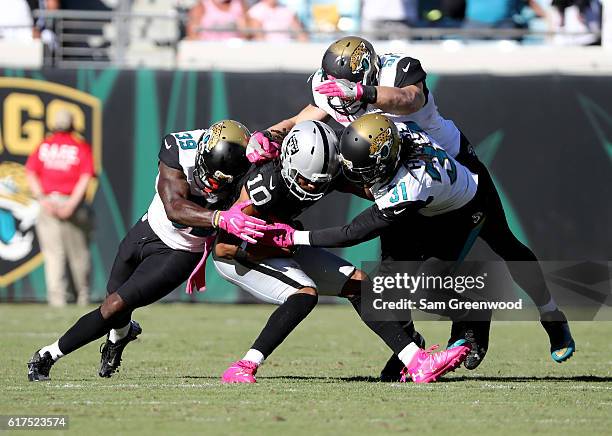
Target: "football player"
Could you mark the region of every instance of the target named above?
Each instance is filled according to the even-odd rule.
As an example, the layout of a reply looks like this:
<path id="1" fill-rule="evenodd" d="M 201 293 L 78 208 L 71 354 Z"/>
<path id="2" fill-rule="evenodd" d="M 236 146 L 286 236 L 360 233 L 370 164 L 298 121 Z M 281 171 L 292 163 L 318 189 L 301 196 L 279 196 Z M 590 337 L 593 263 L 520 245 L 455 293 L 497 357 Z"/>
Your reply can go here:
<path id="1" fill-rule="evenodd" d="M 108 294 L 102 305 L 80 318 L 59 340 L 36 351 L 28 363 L 28 377 L 30 381 L 49 380 L 50 369 L 58 359 L 105 335 L 107 339 L 103 346 L 99 373 L 100 377 L 110 377 L 119 367 L 124 347 L 143 331 L 137 322 L 131 320 L 131 314 L 137 308 L 148 305 L 164 297 L 186 280 L 212 245 L 212 237 L 221 229 L 239 238 L 253 242 L 253 236 L 261 235 L 257 228 L 262 228 L 263 221 L 243 214 L 241 210 L 247 204 L 237 204 L 230 208 L 236 196 L 236 190 L 250 165 L 245 155 L 246 146 L 251 133 L 237 121 L 225 120 L 213 124 L 210 128 L 168 134 L 163 140 L 160 148 L 156 192 L 147 212 L 130 230 L 120 244 L 107 285 Z"/>
<path id="2" fill-rule="evenodd" d="M 263 330 L 243 359 L 233 363 L 223 374 L 222 381 L 228 383 L 256 383 L 255 373 L 264 360 L 315 307 L 319 294 L 347 297 L 360 314 L 360 283 L 367 278 L 365 274 L 346 261 L 321 248 L 303 247 L 294 253 L 285 251 L 260 257 L 260 244 L 254 246 L 234 240 L 226 235 L 220 235 L 214 251 L 214 264 L 220 275 L 264 301 L 281 305 L 272 314 Z M 283 142 L 280 160 L 253 167 L 246 177 L 240 201 L 250 200 L 253 204 L 244 210 L 275 222 L 290 223 L 302 212 L 335 188 L 341 188 L 337 175 L 340 169 L 336 135 L 330 127 L 318 121 L 305 121 L 294 126 Z M 466 346 L 437 353 L 422 349 L 424 342 L 411 323 L 405 326 L 396 321 L 363 320 L 398 356 L 403 365 L 411 370 L 404 373 L 403 382 L 410 373 L 413 381 L 420 383 L 434 381 L 442 375 L 458 366 L 470 350 Z M 402 377 L 398 368 L 397 379 Z"/>
<path id="3" fill-rule="evenodd" d="M 424 260 L 433 257 L 445 260 L 461 260 L 469 250 L 476 237 L 495 238 L 500 225 L 498 198 L 491 180 L 474 173 L 457 161 L 423 132 L 399 122 L 398 126 L 385 116 L 375 113 L 362 116 L 347 127 L 341 136 L 340 147 L 342 167 L 347 178 L 366 188 L 375 204 L 360 214 L 349 225 L 314 231 L 296 231 L 283 223 L 272 226 L 278 231 L 284 228 L 286 232 L 271 239 L 264 237 L 262 241 L 286 248 L 296 245 L 320 247 L 342 247 L 351 246 L 381 236 L 382 260 Z M 456 322 L 448 344 L 449 349 L 465 340 L 464 331 L 457 331 L 465 322 Z M 467 360 L 480 358 L 479 353 L 470 353 Z"/>
<path id="4" fill-rule="evenodd" d="M 261 145 L 251 153 L 264 159 L 275 153 L 271 138 L 281 136 L 299 122 L 306 120 L 324 120 L 331 118 L 345 126 L 367 113 L 383 113 L 394 122 L 415 123 L 452 157 L 478 175 L 493 192 L 492 208 L 489 212 L 495 227 L 489 225 L 490 230 L 480 235 L 496 254 L 506 261 L 513 279 L 534 301 L 539 310 L 542 324 L 549 337 L 551 357 L 555 362 L 563 362 L 573 355 L 575 346 L 566 317 L 558 308 L 548 289 L 536 257 L 530 249 L 517 239 L 510 229 L 499 196 L 486 167 L 480 162 L 468 140 L 452 121 L 442 117 L 438 111 L 433 94 L 427 87 L 426 74 L 418 60 L 399 53 L 391 53 L 378 56 L 370 42 L 362 38 L 349 36 L 332 43 L 324 54 L 321 67 L 311 76 L 312 100 L 298 115 L 273 125 L 265 132 L 256 132 L 252 138 Z M 472 352 L 464 364 L 468 369 L 476 369 L 487 351 L 490 322 L 453 325 L 451 339 L 462 336 L 472 343 Z M 389 362 L 392 375 L 400 363 L 393 356 Z"/>

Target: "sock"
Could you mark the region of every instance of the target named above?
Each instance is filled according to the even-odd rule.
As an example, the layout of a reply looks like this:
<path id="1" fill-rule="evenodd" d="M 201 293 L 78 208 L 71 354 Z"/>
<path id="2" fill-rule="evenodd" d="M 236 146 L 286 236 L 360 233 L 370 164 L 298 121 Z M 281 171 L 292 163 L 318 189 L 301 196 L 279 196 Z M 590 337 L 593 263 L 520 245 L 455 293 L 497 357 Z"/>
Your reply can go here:
<path id="1" fill-rule="evenodd" d="M 540 314 L 541 315 L 548 312 L 552 312 L 559 309 L 553 297 L 551 295 L 550 301 L 544 305 L 540 306 L 538 306 L 538 310 Z"/>
<path id="2" fill-rule="evenodd" d="M 406 367 L 410 368 L 413 361 L 417 354 L 420 349 L 415 343 L 410 343 L 412 344 L 407 345 L 404 349 L 397 354 L 399 358 Z"/>
<path id="3" fill-rule="evenodd" d="M 312 310 L 316 306 L 319 296 L 302 293 L 297 293 L 292 295 L 272 313 L 266 325 L 256 340 L 251 348 L 257 350 L 266 358 L 274 351 L 293 330 Z"/>
<path id="4" fill-rule="evenodd" d="M 103 318 L 99 307 L 80 318 L 58 341 L 58 345 L 63 354 L 66 355 L 79 348 L 105 335 L 109 330 L 108 321 Z"/>
<path id="5" fill-rule="evenodd" d="M 39 351 L 39 355 L 42 356 L 47 352 L 49 352 L 53 360 L 56 361 L 64 355 L 60 349 L 58 343 L 60 341 L 57 341 L 52 344 L 44 347 Z"/>
<path id="6" fill-rule="evenodd" d="M 126 337 L 128 334 L 130 330 L 131 323 L 127 322 L 129 323 L 123 327 L 115 329 L 111 329 L 109 333 L 109 340 L 113 343 L 115 343 L 120 340 Z"/>
<path id="7" fill-rule="evenodd" d="M 263 354 L 258 350 L 254 349 L 250 349 L 245 355 L 242 360 L 246 360 L 254 363 L 258 365 L 258 366 L 262 364 L 264 362 L 265 358 Z"/>
<path id="8" fill-rule="evenodd" d="M 348 298 L 354 308 L 360 316 L 363 322 L 386 343 L 389 348 L 396 354 L 397 354 L 406 348 L 409 344 L 413 343 L 412 335 L 407 333 L 404 328 L 402 323 L 398 321 L 375 321 L 366 319 L 362 316 L 361 305 L 361 295 L 355 295 Z"/>

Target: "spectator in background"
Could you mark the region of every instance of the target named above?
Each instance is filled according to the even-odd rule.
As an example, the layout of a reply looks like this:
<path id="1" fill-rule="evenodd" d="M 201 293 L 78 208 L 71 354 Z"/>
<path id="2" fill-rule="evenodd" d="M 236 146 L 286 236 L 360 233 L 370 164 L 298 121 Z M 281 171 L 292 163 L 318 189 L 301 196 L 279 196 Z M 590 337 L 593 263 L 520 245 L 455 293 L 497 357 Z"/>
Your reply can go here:
<path id="1" fill-rule="evenodd" d="M 558 33 L 553 40 L 554 43 L 562 45 L 596 45 L 601 43 L 601 38 L 599 34 L 601 31 L 601 3 L 597 0 L 552 0 L 551 5 L 551 30 Z"/>
<path id="2" fill-rule="evenodd" d="M 50 59 L 58 48 L 57 39 L 53 27 L 53 19 L 45 18 L 44 16 L 40 16 L 35 19 L 35 22 L 33 32 L 35 38 L 40 38 L 44 45 L 45 49 L 45 59 Z M 35 10 L 46 11 L 54 11 L 60 9 L 60 0 L 28 0 L 29 7 L 33 13 Z"/>
<path id="3" fill-rule="evenodd" d="M 49 305 L 59 307 L 66 305 L 68 282 L 66 263 L 68 263 L 77 294 L 77 304 L 84 305 L 89 303 L 91 261 L 89 250 L 89 235 L 91 227 L 91 216 L 88 208 L 83 204 L 88 184 L 94 175 L 92 152 L 90 145 L 81 139 L 73 130 L 73 118 L 70 112 L 61 110 L 56 113 L 53 123 L 54 133 L 43 141 L 29 157 L 26 164 L 27 176 L 31 192 L 40 202 L 41 210 L 36 227 L 38 239 L 45 262 L 45 275 Z"/>
<path id="4" fill-rule="evenodd" d="M 394 34 L 404 32 L 413 27 L 418 23 L 418 0 L 362 0 L 362 31 L 372 35 L 378 39 L 384 39 Z"/>
<path id="5" fill-rule="evenodd" d="M 521 10 L 526 5 L 533 9 L 536 15 L 543 18 L 546 14 L 542 7 L 534 0 L 466 0 L 465 20 L 464 27 L 469 28 L 497 28 L 501 29 L 526 28 L 526 23 L 520 19 Z"/>
<path id="6" fill-rule="evenodd" d="M 266 33 L 257 33 L 254 39 L 269 41 L 281 42 L 293 39 L 304 41 L 308 39 L 299 20 L 294 12 L 289 8 L 279 4 L 278 0 L 260 0 L 249 9 L 248 14 L 251 24 L 254 29 L 261 29 Z"/>
<path id="7" fill-rule="evenodd" d="M 244 0 L 200 0 L 189 12 L 189 21 L 187 27 L 187 38 L 190 39 L 216 41 L 237 38 L 244 38 L 248 37 L 246 31 L 249 27 L 249 21 L 246 12 L 247 9 Z"/>

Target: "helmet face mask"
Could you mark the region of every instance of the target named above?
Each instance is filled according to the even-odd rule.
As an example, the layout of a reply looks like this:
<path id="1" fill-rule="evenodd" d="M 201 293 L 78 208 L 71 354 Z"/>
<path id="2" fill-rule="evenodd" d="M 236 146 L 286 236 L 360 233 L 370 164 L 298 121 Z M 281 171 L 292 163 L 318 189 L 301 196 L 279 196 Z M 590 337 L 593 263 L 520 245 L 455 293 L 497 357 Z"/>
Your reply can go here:
<path id="1" fill-rule="evenodd" d="M 207 198 L 215 198 L 230 191 L 236 181 L 245 174 L 250 165 L 246 157 L 246 146 L 250 137 L 250 133 L 244 125 L 232 120 L 224 120 L 214 124 L 207 129 L 199 141 L 196 156 L 195 167 L 193 171 L 193 181 Z"/>
<path id="2" fill-rule="evenodd" d="M 327 192 L 329 185 L 338 173 L 340 169 L 339 157 L 337 151 L 337 137 L 331 128 L 318 121 L 306 121 L 297 124 L 284 139 L 281 151 L 281 175 L 290 192 L 300 200 L 316 201 L 323 197 Z"/>
<path id="3" fill-rule="evenodd" d="M 368 104 L 358 101 L 343 100 L 339 97 L 327 97 L 328 104 L 333 110 L 342 115 L 346 117 L 356 115 L 360 110 L 364 109 Z"/>
<path id="4" fill-rule="evenodd" d="M 309 200 L 314 201 L 318 200 L 324 196 L 332 179 L 330 178 L 328 174 L 315 174 L 311 177 L 317 180 L 312 180 L 304 176 L 296 169 L 293 168 L 286 171 L 283 177 L 291 193 L 300 200 Z"/>

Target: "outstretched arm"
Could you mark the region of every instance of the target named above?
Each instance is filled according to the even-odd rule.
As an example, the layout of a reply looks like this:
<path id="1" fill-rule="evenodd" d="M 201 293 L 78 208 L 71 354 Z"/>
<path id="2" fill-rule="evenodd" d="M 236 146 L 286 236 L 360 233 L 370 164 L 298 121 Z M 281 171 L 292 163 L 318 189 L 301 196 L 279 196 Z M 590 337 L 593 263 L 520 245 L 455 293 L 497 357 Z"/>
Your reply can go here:
<path id="1" fill-rule="evenodd" d="M 311 231 L 295 231 L 293 241 L 295 245 L 309 245 L 317 247 L 347 247 L 356 245 L 373 239 L 379 236 L 383 230 L 391 226 L 394 220 L 387 218 L 375 204 L 362 212 L 349 223 L 343 226 L 329 228 Z"/>
<path id="2" fill-rule="evenodd" d="M 425 95 L 423 89 L 423 85 L 420 81 L 419 83 L 399 88 L 397 87 L 377 86 L 377 98 L 373 105 L 380 109 L 384 112 L 405 115 L 416 112 L 424 106 L 425 102 Z"/>
<path id="3" fill-rule="evenodd" d="M 275 223 L 270 225 L 263 231 L 264 235 L 260 240 L 262 244 L 280 247 L 292 247 L 298 245 L 308 245 L 316 247 L 350 247 L 371 240 L 381 235 L 384 230 L 412 215 L 422 207 L 424 202 L 418 201 L 408 205 L 404 204 L 398 207 L 387 208 L 381 211 L 376 204 L 363 211 L 347 225 L 312 231 L 297 231 L 287 224 Z"/>
<path id="4" fill-rule="evenodd" d="M 401 87 L 379 86 L 365 86 L 359 83 L 354 83 L 344 79 L 331 79 L 324 82 L 314 90 L 329 97 L 337 97 L 343 100 L 350 101 L 361 101 L 375 106 L 385 112 L 404 115 L 416 112 L 422 108 L 426 101 L 422 82 Z"/>

